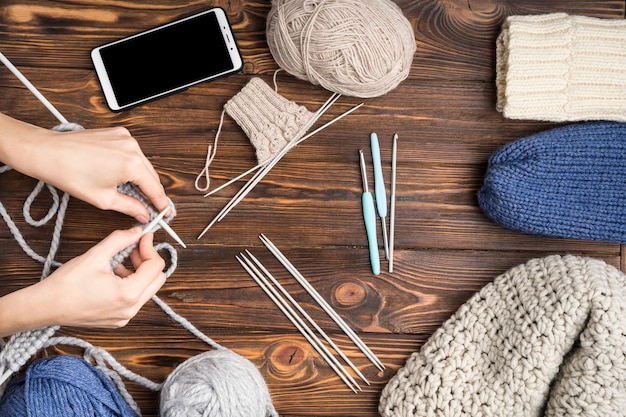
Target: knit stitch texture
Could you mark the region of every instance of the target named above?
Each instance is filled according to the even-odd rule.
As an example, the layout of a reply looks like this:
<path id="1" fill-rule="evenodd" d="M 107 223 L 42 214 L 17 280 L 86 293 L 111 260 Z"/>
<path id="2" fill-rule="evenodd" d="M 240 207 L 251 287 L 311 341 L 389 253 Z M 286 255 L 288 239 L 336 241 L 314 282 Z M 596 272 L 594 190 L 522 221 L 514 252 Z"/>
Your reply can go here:
<path id="1" fill-rule="evenodd" d="M 512 416 L 535 417 L 618 417 L 626 414 L 626 275 L 600 260 L 571 256 L 555 256 L 528 261 L 502 274 L 476 294 L 436 331 L 418 352 L 413 354 L 383 390 L 378 411 L 385 417 L 436 416 L 457 417 L 507 417 Z"/>
<path id="2" fill-rule="evenodd" d="M 478 201 L 485 214 L 496 223 L 507 228 L 527 234 L 626 243 L 626 124 L 614 122 L 588 122 L 561 127 L 538 133 L 505 145 L 491 156 L 483 185 L 478 194 Z"/>
<path id="3" fill-rule="evenodd" d="M 255 77 L 250 80 L 242 90 L 228 101 L 223 108 L 233 118 L 246 134 L 255 148 L 259 165 L 267 162 L 279 153 L 291 142 L 300 139 L 316 120 L 315 115 L 304 107 L 288 100 L 273 90 L 260 78 Z"/>
<path id="4" fill-rule="evenodd" d="M 496 62 L 497 108 L 506 118 L 563 122 L 568 121 L 599 120 L 626 121 L 626 21 L 622 19 L 603 19 L 555 13 L 535 16 L 511 16 L 506 20 L 496 45 Z"/>

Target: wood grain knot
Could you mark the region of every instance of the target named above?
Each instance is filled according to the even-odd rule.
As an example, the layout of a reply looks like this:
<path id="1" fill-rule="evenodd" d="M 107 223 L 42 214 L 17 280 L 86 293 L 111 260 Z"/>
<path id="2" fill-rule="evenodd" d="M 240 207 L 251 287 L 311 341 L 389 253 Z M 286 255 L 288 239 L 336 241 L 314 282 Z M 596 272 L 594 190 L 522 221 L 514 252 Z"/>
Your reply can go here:
<path id="1" fill-rule="evenodd" d="M 366 300 L 367 296 L 367 290 L 365 286 L 359 283 L 355 282 L 346 282 L 339 285 L 335 290 L 334 297 L 337 303 L 344 307 L 353 307 L 362 304 Z"/>
<path id="2" fill-rule="evenodd" d="M 282 343 L 275 346 L 270 355 L 271 361 L 276 368 L 284 370 L 291 369 L 300 365 L 306 360 L 307 352 L 302 347 L 294 343 Z"/>

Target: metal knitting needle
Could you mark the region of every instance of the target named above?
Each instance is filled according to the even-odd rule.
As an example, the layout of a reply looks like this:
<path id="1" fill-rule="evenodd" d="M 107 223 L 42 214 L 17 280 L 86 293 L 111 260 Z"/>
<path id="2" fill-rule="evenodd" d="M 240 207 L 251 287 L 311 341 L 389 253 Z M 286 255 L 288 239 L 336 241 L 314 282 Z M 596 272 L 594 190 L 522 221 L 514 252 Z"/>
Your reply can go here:
<path id="1" fill-rule="evenodd" d="M 0 60 L 35 96 L 61 123 L 68 124 L 68 120 L 40 93 L 36 88 L 8 59 L 5 55 L 0 52 Z"/>
<path id="2" fill-rule="evenodd" d="M 381 221 L 383 244 L 386 258 L 389 259 L 389 245 L 387 235 L 386 223 L 385 219 L 387 215 L 387 198 L 383 175 L 379 143 L 378 137 L 376 133 L 372 132 L 370 135 L 371 149 L 374 169 L 375 181 L 375 194 L 377 211 Z"/>
<path id="3" fill-rule="evenodd" d="M 162 211 L 151 221 L 145 226 L 142 232 L 141 236 L 143 236 L 148 233 L 153 232 L 156 227 L 162 220 L 165 215 L 170 211 L 170 207 L 168 206 L 167 208 Z"/>
<path id="4" fill-rule="evenodd" d="M 286 290 L 261 263 L 256 257 L 254 257 L 250 251 L 246 250 L 246 253 L 265 274 L 271 281 L 274 285 L 283 295 L 300 313 L 314 328 L 324 339 L 367 385 L 371 384 L 352 362 L 343 352 L 330 338 L 323 329 L 321 329 L 317 323 L 313 319 Z M 354 380 L 352 382 L 358 387 L 358 385 Z"/>
<path id="5" fill-rule="evenodd" d="M 392 169 L 390 207 L 390 225 L 389 248 L 389 255 L 388 272 L 393 272 L 394 241 L 395 237 L 395 212 L 396 198 L 397 154 L 398 136 L 396 132 L 393 137 L 392 148 Z"/>
<path id="6" fill-rule="evenodd" d="M 281 159 L 286 153 L 294 147 L 315 134 L 356 110 L 364 104 L 362 103 L 348 110 L 297 141 L 288 145 L 266 165 L 254 175 L 218 214 L 200 234 L 196 239 L 199 239 L 216 223 L 222 220 L 238 203 L 242 201 L 245 197 Z"/>
<path id="7" fill-rule="evenodd" d="M 157 224 L 161 226 L 168 234 L 184 248 L 186 248 L 185 244 L 182 240 L 167 223 L 162 218 L 169 212 L 170 208 L 169 206 L 161 212 L 146 226 L 145 226 L 143 231 L 142 236 L 149 232 L 153 231 Z"/>
<path id="8" fill-rule="evenodd" d="M 170 227 L 168 223 L 161 219 L 158 224 L 177 242 L 184 248 L 188 247 L 187 246 L 171 227 Z"/>
<path id="9" fill-rule="evenodd" d="M 260 239 L 267 248 L 292 275 L 318 304 L 333 320 L 376 367 L 381 371 L 385 368 L 383 364 L 376 356 L 358 336 L 333 309 L 328 303 L 306 279 L 286 257 L 264 234 L 260 234 Z"/>
<path id="10" fill-rule="evenodd" d="M 240 256 L 236 256 L 237 260 L 258 285 L 300 332 L 329 365 L 333 370 L 353 392 L 357 393 L 356 389 L 346 377 L 347 373 L 335 364 L 331 358 L 334 358 L 327 349 L 315 335 L 311 330 L 276 291 L 256 267 L 242 253 Z"/>

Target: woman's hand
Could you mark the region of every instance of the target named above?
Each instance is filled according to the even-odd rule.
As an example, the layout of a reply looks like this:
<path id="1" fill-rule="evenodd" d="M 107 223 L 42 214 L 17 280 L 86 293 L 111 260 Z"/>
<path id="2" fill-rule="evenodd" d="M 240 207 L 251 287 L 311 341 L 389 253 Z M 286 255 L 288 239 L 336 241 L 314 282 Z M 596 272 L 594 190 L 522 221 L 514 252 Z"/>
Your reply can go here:
<path id="1" fill-rule="evenodd" d="M 157 173 L 127 129 L 122 127 L 64 132 L 56 132 L 31 125 L 0 114 L 0 160 L 15 169 L 27 175 L 44 181 L 72 195 L 101 209 L 118 211 L 130 215 L 143 224 L 149 220 L 149 212 L 141 202 L 134 198 L 118 192 L 117 186 L 127 182 L 136 184 L 160 212 L 168 206 L 166 194 Z"/>
<path id="2" fill-rule="evenodd" d="M 161 287 L 165 281 L 164 267 L 165 263 L 153 247 L 153 235 L 149 233 L 142 237 L 137 248 L 131 255 L 134 272 L 121 265 L 112 271 L 110 264 L 111 258 L 120 251 L 138 241 L 143 229 L 137 227 L 127 230 L 114 232 L 84 254 L 69 261 L 45 279 L 33 285 L 9 294 L 0 299 L 0 337 L 27 330 L 53 325 L 108 328 L 116 328 L 126 325 L 137 313 L 140 309 Z"/>

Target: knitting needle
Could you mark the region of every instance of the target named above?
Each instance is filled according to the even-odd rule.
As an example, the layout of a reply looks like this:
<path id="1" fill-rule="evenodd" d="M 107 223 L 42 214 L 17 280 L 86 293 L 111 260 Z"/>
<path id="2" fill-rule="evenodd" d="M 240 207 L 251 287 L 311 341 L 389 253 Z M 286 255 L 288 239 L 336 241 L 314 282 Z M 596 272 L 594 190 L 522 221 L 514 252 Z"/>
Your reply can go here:
<path id="1" fill-rule="evenodd" d="M 385 368 L 382 363 L 376 356 L 358 336 L 333 309 L 328 303 L 306 279 L 286 257 L 264 234 L 260 234 L 260 239 L 267 248 L 303 287 L 318 304 L 335 322 L 353 342 L 381 372 Z"/>
<path id="2" fill-rule="evenodd" d="M 330 338 L 323 329 L 322 330 L 310 316 L 284 288 L 265 268 L 256 257 L 255 257 L 247 250 L 245 251 L 248 255 L 266 275 L 270 279 L 274 285 L 283 295 L 290 302 L 327 342 L 337 353 L 353 370 L 367 385 L 371 384 L 352 362 L 343 352 Z M 358 387 L 357 383 L 353 381 L 354 384 Z"/>
<path id="3" fill-rule="evenodd" d="M 187 246 L 171 227 L 165 221 L 161 219 L 158 224 L 177 242 L 184 248 L 188 247 Z"/>
<path id="4" fill-rule="evenodd" d="M 185 244 L 182 240 L 174 231 L 162 218 L 169 212 L 170 208 L 169 206 L 160 213 L 145 227 L 143 231 L 142 236 L 149 232 L 153 231 L 157 224 L 159 225 L 175 240 L 184 248 L 186 248 Z"/>
<path id="5" fill-rule="evenodd" d="M 266 165 L 252 177 L 218 214 L 200 234 L 196 239 L 199 239 L 216 223 L 222 220 L 239 202 L 243 200 L 246 196 L 279 161 L 286 153 L 294 147 L 310 137 L 361 107 L 365 103 L 360 103 L 360 104 L 352 108 L 333 119 L 294 143 L 288 145 Z"/>
<path id="6" fill-rule="evenodd" d="M 171 207 L 167 207 L 154 218 L 150 223 L 145 226 L 141 236 L 153 231 L 158 224 L 174 239 L 184 248 L 186 248 L 186 246 L 182 240 L 173 230 L 162 218 L 169 212 L 170 208 Z"/>
<path id="7" fill-rule="evenodd" d="M 236 258 L 245 270 L 292 323 L 337 374 L 350 389 L 355 393 L 357 392 L 353 385 L 345 376 L 351 376 L 344 371 L 340 370 L 341 366 L 338 367 L 331 358 L 334 358 L 313 332 L 302 320 L 276 291 L 256 267 L 241 253 Z"/>
<path id="8" fill-rule="evenodd" d="M 8 59 L 5 55 L 0 52 L 0 60 L 35 96 L 61 123 L 68 124 L 68 120 L 40 93 L 36 88 Z"/>
<path id="9" fill-rule="evenodd" d="M 155 228 L 162 220 L 165 215 L 170 211 L 170 207 L 168 206 L 167 208 L 162 211 L 151 221 L 146 225 L 145 225 L 143 230 L 141 236 L 143 236 L 148 233 L 153 232 Z"/>
<path id="10" fill-rule="evenodd" d="M 387 198 L 383 176 L 379 142 L 377 134 L 373 132 L 370 135 L 371 149 L 373 161 L 375 180 L 375 186 L 376 208 L 381 221 L 383 244 L 386 258 L 389 259 L 389 248 L 386 225 L 385 219 L 387 215 Z"/>
<path id="11" fill-rule="evenodd" d="M 359 150 L 362 181 L 363 185 L 362 200 L 362 208 L 368 243 L 372 272 L 377 276 L 380 272 L 380 260 L 378 250 L 378 245 L 376 235 L 376 222 L 373 196 L 369 191 L 364 155 L 363 151 Z"/>
<path id="12" fill-rule="evenodd" d="M 395 208 L 396 198 L 397 154 L 398 136 L 396 132 L 393 137 L 392 148 L 392 170 L 390 206 L 390 219 L 389 254 L 388 272 L 393 272 L 394 241 L 395 237 Z"/>

